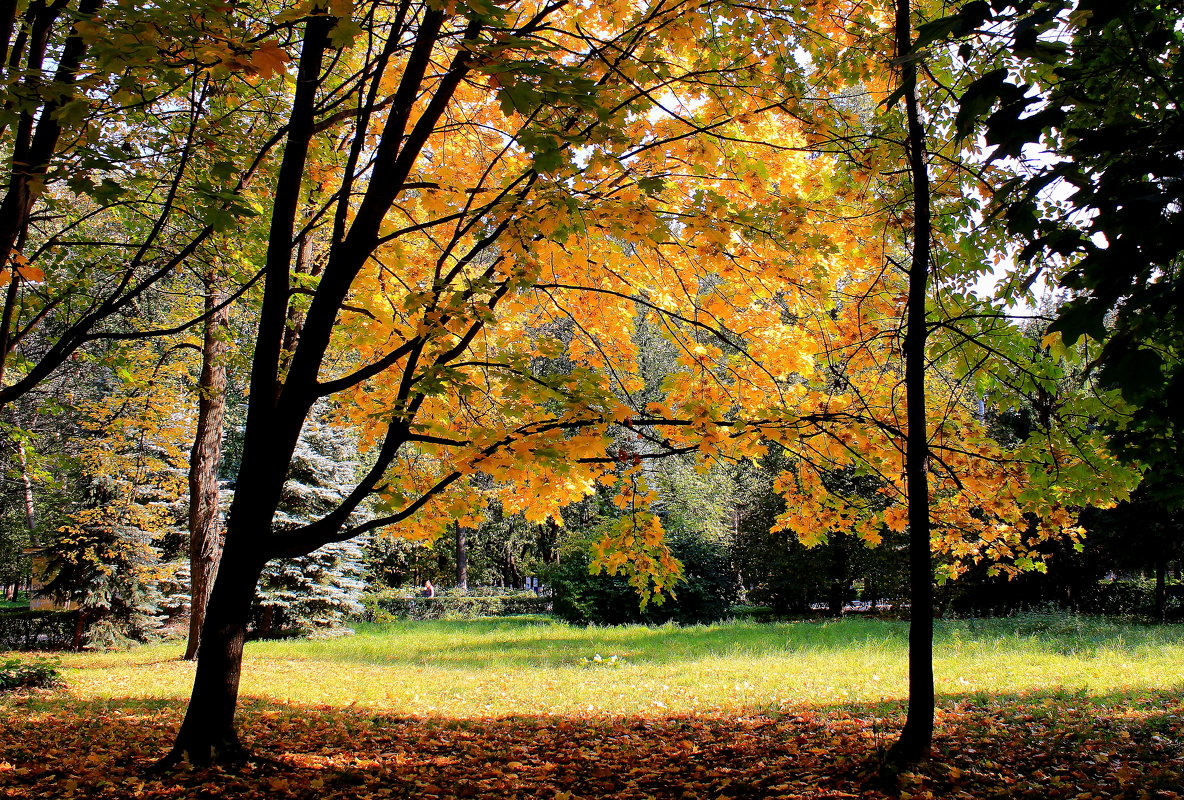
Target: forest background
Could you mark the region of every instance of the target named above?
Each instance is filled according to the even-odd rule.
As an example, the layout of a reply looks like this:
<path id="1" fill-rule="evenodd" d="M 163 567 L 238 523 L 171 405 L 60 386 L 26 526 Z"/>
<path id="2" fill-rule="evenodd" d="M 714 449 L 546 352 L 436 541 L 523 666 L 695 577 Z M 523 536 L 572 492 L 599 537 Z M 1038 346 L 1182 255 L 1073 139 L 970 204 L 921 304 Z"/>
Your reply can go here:
<path id="1" fill-rule="evenodd" d="M 3 578 L 11 597 L 36 579 L 57 604 L 74 604 L 70 641 L 102 647 L 148 638 L 188 618 L 191 658 L 203 641 L 194 708 L 215 710 L 182 728 L 177 755 L 238 754 L 232 722 L 244 636 L 330 630 L 355 613 L 369 588 L 371 614 L 412 604 L 379 589 L 412 585 L 551 586 L 557 607 L 581 622 L 718 618 L 742 595 L 781 613 L 862 602 L 930 607 L 973 613 L 1052 603 L 1087 611 L 1178 613 L 1177 430 L 1179 194 L 1177 18 L 1171 4 L 1042 2 L 941 4 L 519 3 L 138 4 L 9 2 L 4 17 L 6 187 L 0 222 L 5 297 L 0 335 L 0 421 L 4 435 Z"/>

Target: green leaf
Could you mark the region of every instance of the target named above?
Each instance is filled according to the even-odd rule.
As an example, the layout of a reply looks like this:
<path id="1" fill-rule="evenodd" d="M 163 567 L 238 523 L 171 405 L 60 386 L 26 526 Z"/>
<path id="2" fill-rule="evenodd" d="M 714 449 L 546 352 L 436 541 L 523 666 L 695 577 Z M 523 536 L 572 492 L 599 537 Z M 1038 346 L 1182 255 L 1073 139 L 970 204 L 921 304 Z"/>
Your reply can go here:
<path id="1" fill-rule="evenodd" d="M 351 45 L 354 41 L 362 32 L 361 26 L 353 20 L 339 19 L 329 34 L 330 41 L 335 48 L 342 49 Z"/>
<path id="2" fill-rule="evenodd" d="M 1093 302 L 1078 299 L 1067 304 L 1060 310 L 1058 318 L 1049 326 L 1049 332 L 1060 332 L 1066 346 L 1071 347 L 1083 336 L 1088 336 L 1096 341 L 1104 341 L 1106 334 L 1105 323 L 1106 309 Z"/>

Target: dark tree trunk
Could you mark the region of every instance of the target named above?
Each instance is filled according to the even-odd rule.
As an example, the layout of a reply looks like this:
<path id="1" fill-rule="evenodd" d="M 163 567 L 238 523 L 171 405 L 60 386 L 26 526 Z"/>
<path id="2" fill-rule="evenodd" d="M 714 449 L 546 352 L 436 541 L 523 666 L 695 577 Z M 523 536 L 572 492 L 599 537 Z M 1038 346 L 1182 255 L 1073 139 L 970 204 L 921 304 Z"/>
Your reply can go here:
<path id="1" fill-rule="evenodd" d="M 382 132 L 372 150 L 366 137 L 378 87 L 375 83 L 359 116 L 325 264 L 299 328 L 297 340 L 284 340 L 293 292 L 291 270 L 303 179 L 318 112 L 317 95 L 322 83 L 322 69 L 336 17 L 317 14 L 306 18 L 282 159 L 277 172 L 267 250 L 262 301 L 251 369 L 250 393 L 239 478 L 227 523 L 226 544 L 206 610 L 192 697 L 174 747 L 160 766 L 168 766 L 186 758 L 195 763 L 244 761 L 249 758 L 236 736 L 233 723 L 244 639 L 259 576 L 269 558 L 301 556 L 329 542 L 350 537 L 341 532 L 354 510 L 376 489 L 409 433 L 423 396 L 415 393 L 414 366 L 422 354 L 422 336 L 350 376 L 322 382 L 321 369 L 340 313 L 353 282 L 379 245 L 381 225 L 455 92 L 473 66 L 474 54 L 465 48 L 457 52 L 447 70 L 424 85 L 448 11 L 431 6 L 420 16 Z M 333 512 L 299 529 L 276 536 L 271 527 L 302 426 L 317 399 L 358 384 L 389 367 L 405 356 L 404 377 L 397 389 L 403 411 L 390 423 L 370 470 Z M 351 187 L 362 152 L 371 165 L 362 171 L 368 176 L 355 212 Z M 474 42 L 482 26 L 479 19 L 469 19 L 462 36 Z M 383 59 L 393 58 L 403 38 L 396 32 Z M 513 285 L 506 281 L 487 305 L 491 308 Z M 480 329 L 477 323 L 455 351 L 460 354 Z M 431 97 L 425 108 L 418 108 L 425 94 Z M 414 504 L 403 511 L 408 516 L 420 506 Z"/>
<path id="2" fill-rule="evenodd" d="M 829 564 L 830 578 L 827 594 L 828 615 L 841 618 L 850 587 L 849 570 L 849 563 L 846 537 L 839 536 L 832 542 L 831 549 L 832 557 Z"/>
<path id="3" fill-rule="evenodd" d="M 219 307 L 225 300 L 225 293 L 217 287 L 213 278 L 207 284 L 201 375 L 198 390 L 198 417 L 188 476 L 190 499 L 189 515 L 191 594 L 191 615 L 185 660 L 194 660 L 197 655 L 206 606 L 222 550 L 219 508 L 218 471 L 221 460 L 225 413 L 226 369 L 224 358 L 227 347 L 224 337 L 229 314 L 228 306 Z"/>
<path id="4" fill-rule="evenodd" d="M 278 173 L 269 240 L 263 300 L 251 376 L 251 400 L 238 483 L 228 518 L 224 549 L 206 608 L 206 617 L 201 631 L 194 685 L 184 721 L 171 751 L 157 766 L 166 768 L 186 759 L 195 764 L 239 763 L 251 758 L 238 739 L 234 725 L 243 647 L 255 592 L 264 564 L 272 557 L 271 526 L 303 419 L 312 399 L 303 399 L 280 414 L 277 405 L 282 336 L 286 320 L 294 222 L 313 125 L 315 101 L 328 34 L 333 22 L 329 17 L 312 17 L 306 24 L 287 139 Z"/>
<path id="5" fill-rule="evenodd" d="M 239 544 L 243 538 L 231 535 L 207 604 L 205 623 L 201 634 L 199 656 L 190 703 L 173 748 L 160 765 L 172 766 L 185 759 L 197 766 L 213 763 L 240 763 L 251 758 L 237 737 L 234 725 L 244 642 L 255 589 L 266 557 Z"/>
<path id="6" fill-rule="evenodd" d="M 468 586 L 468 562 L 467 539 L 467 529 L 463 526 L 458 524 L 456 528 L 455 548 L 456 566 L 456 587 L 467 592 Z"/>
<path id="7" fill-rule="evenodd" d="M 927 316 L 926 309 L 930 257 L 931 211 L 924 136 L 916 91 L 917 64 L 908 57 L 911 46 L 910 8 L 908 0 L 899 0 L 895 19 L 897 47 L 908 126 L 906 148 L 913 185 L 913 244 L 908 279 L 908 300 L 904 347 L 907 423 L 905 449 L 909 537 L 910 603 L 908 706 L 906 721 L 900 736 L 887 754 L 890 765 L 901 766 L 920 762 L 929 756 L 934 728 L 935 696 L 932 657 L 933 629 L 933 574 L 927 465 L 929 455 L 925 392 Z"/>
<path id="8" fill-rule="evenodd" d="M 74 627 L 71 640 L 71 650 L 77 651 L 82 649 L 84 638 L 86 624 L 85 613 L 83 609 L 80 608 L 75 611 Z"/>
<path id="9" fill-rule="evenodd" d="M 1154 598 L 1155 606 L 1155 615 L 1158 620 L 1163 621 L 1166 619 L 1166 605 L 1167 599 L 1166 582 L 1167 564 L 1165 559 L 1161 557 L 1156 561 L 1155 568 L 1155 594 Z"/>
<path id="10" fill-rule="evenodd" d="M 272 633 L 275 626 L 275 610 L 274 606 L 267 606 L 262 609 L 256 632 L 256 636 L 261 639 L 268 639 L 272 637 Z"/>

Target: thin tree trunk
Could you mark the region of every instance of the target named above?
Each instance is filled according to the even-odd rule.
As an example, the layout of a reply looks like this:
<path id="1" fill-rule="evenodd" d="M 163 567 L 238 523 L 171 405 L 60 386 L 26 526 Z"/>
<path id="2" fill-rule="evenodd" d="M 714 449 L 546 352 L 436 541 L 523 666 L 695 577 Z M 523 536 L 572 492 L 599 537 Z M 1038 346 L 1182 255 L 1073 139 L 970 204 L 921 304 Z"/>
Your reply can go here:
<path id="1" fill-rule="evenodd" d="M 1167 600 L 1166 581 L 1167 564 L 1165 558 L 1161 557 L 1156 561 L 1155 568 L 1155 615 L 1158 620 L 1163 621 L 1166 619 L 1166 604 Z"/>
<path id="2" fill-rule="evenodd" d="M 191 596 L 191 613 L 185 661 L 197 658 L 206 607 L 222 551 L 219 506 L 218 471 L 221 460 L 224 429 L 227 378 L 224 360 L 227 344 L 224 337 L 229 315 L 229 306 L 223 306 L 226 296 L 212 277 L 208 282 L 205 303 L 206 319 L 203 340 L 201 373 L 198 390 L 198 417 L 188 476 L 190 500 L 189 513 Z"/>
<path id="3" fill-rule="evenodd" d="M 897 46 L 908 126 L 906 147 L 913 186 L 913 243 L 908 279 L 908 301 L 904 352 L 907 413 L 906 450 L 906 474 L 909 534 L 910 604 L 908 706 L 904 728 L 888 754 L 888 763 L 896 767 L 916 763 L 929 757 L 934 727 L 935 696 L 932 657 L 933 629 L 933 573 L 927 467 L 929 452 L 927 433 L 925 374 L 927 321 L 926 306 L 930 261 L 931 209 L 924 136 L 916 91 L 916 64 L 911 59 L 910 9 L 908 0 L 899 0 L 895 19 Z"/>
<path id="4" fill-rule="evenodd" d="M 456 572 L 456 587 L 466 592 L 468 588 L 468 563 L 467 540 L 467 528 L 457 523 L 455 542 Z"/>
<path id="5" fill-rule="evenodd" d="M 30 539 L 30 543 L 34 548 L 39 545 L 36 527 L 36 518 L 35 499 L 32 480 L 28 467 L 27 455 L 23 442 L 17 440 L 16 449 L 21 475 L 26 522 Z"/>
<path id="6" fill-rule="evenodd" d="M 6 363 L 10 348 L 10 332 L 12 328 L 19 292 L 20 276 L 13 269 L 8 286 L 5 292 L 5 298 L 2 310 L 0 314 L 0 388 L 3 388 L 6 369 Z M 4 263 L 0 260 L 0 268 L 5 267 Z M 0 408 L 4 404 L 0 403 Z"/>

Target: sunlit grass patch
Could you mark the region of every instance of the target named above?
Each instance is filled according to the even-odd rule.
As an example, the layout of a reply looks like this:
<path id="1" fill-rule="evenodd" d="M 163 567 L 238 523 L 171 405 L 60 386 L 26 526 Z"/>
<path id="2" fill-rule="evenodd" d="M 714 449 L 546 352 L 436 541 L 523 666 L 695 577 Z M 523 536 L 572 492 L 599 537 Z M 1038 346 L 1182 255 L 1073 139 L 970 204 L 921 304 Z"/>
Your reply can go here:
<path id="1" fill-rule="evenodd" d="M 733 713 L 864 703 L 894 703 L 905 697 L 906 623 L 862 618 L 784 623 L 731 622 L 711 626 L 578 628 L 537 617 L 492 620 L 411 622 L 358 626 L 357 635 L 330 639 L 248 643 L 242 682 L 242 696 L 317 706 L 358 707 L 411 716 L 484 718 L 526 714 L 663 716 L 672 714 Z M 1184 685 L 1184 626 L 1148 626 L 1070 617 L 1031 615 L 1005 619 L 938 621 L 935 662 L 939 695 L 950 698 L 1045 691 L 1096 694 Z M 69 654 L 62 659 L 63 672 L 75 698 L 186 698 L 194 665 L 178 660 L 178 643 L 152 645 L 121 653 Z"/>

